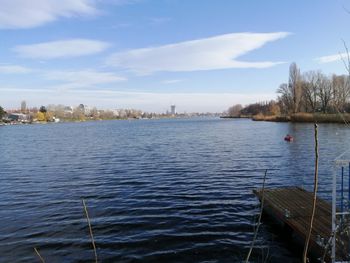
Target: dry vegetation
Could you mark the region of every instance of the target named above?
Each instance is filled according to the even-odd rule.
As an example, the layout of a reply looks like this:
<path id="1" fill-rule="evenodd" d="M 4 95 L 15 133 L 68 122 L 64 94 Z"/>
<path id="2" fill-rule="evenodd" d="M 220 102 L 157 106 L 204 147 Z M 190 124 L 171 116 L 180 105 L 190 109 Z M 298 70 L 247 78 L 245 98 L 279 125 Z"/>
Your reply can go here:
<path id="1" fill-rule="evenodd" d="M 350 82 L 349 75 L 326 75 L 319 71 L 308 71 L 302 73 L 296 64 L 292 63 L 289 69 L 289 76 L 288 83 L 282 83 L 277 90 L 278 97 L 276 101 L 272 100 L 270 101 L 251 104 L 244 107 L 240 105 L 235 105 L 229 108 L 225 115 L 232 117 L 250 116 L 253 120 L 260 121 L 275 121 L 282 122 L 289 121 L 296 122 L 345 123 L 350 122 Z"/>

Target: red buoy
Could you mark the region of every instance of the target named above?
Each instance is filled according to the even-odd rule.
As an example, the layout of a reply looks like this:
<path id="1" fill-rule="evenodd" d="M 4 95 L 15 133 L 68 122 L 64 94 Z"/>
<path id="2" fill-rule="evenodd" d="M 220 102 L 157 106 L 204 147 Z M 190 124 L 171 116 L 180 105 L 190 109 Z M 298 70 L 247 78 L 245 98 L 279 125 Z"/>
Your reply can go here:
<path id="1" fill-rule="evenodd" d="M 284 137 L 284 140 L 290 142 L 294 140 L 293 136 L 292 136 L 288 134 Z"/>

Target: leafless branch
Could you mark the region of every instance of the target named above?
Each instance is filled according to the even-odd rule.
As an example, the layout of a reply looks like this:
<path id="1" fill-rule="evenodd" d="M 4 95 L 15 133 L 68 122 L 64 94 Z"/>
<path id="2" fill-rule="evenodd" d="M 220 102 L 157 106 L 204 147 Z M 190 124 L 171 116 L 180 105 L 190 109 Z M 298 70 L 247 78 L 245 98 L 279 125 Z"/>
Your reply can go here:
<path id="1" fill-rule="evenodd" d="M 267 174 L 267 170 L 266 168 L 263 180 L 263 184 L 261 192 L 262 197 L 261 198 L 261 205 L 260 212 L 257 224 L 254 235 L 253 240 L 250 247 L 249 251 L 246 258 L 245 262 L 248 263 L 249 261 L 250 256 L 254 247 L 254 246 L 257 236 L 260 224 L 261 224 L 261 220 L 263 211 L 264 203 L 264 197 L 265 183 Z"/>
<path id="2" fill-rule="evenodd" d="M 348 10 L 344 5 L 342 6 L 345 11 L 346 12 L 350 14 L 349 8 Z"/>
<path id="3" fill-rule="evenodd" d="M 310 221 L 308 234 L 305 243 L 303 255 L 303 263 L 307 263 L 307 255 L 308 251 L 309 243 L 311 236 L 313 225 L 314 218 L 316 207 L 317 196 L 318 182 L 318 127 L 316 123 L 314 125 L 314 130 L 315 150 L 315 166 L 314 183 L 313 198 L 312 211 Z"/>
<path id="4" fill-rule="evenodd" d="M 322 258 L 321 263 L 325 263 L 325 259 L 328 252 L 332 243 L 333 238 L 335 238 L 335 235 L 338 230 L 339 226 L 338 225 L 334 231 L 332 231 L 330 238 L 329 236 L 329 240 L 328 240 L 324 249 L 324 252 Z"/>
<path id="5" fill-rule="evenodd" d="M 350 57 L 349 50 L 345 41 L 342 38 L 342 41 L 344 46 L 346 57 L 345 59 L 344 56 L 340 54 L 341 58 L 348 73 L 350 76 Z"/>

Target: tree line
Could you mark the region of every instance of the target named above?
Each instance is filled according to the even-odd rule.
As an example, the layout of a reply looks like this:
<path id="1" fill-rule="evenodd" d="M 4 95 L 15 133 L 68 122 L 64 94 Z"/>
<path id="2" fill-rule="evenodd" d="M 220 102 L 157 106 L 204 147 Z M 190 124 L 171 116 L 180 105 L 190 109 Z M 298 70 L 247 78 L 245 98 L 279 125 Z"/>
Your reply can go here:
<path id="1" fill-rule="evenodd" d="M 232 117 L 249 117 L 260 114 L 267 115 L 273 115 L 271 116 L 279 115 L 281 114 L 280 109 L 279 103 L 274 100 L 270 100 L 272 101 L 257 102 L 257 103 L 250 104 L 244 107 L 240 104 L 233 105 L 233 106 L 229 108 L 225 114 L 226 115 Z"/>
<path id="2" fill-rule="evenodd" d="M 287 83 L 282 83 L 277 90 L 278 95 L 277 100 L 273 100 L 266 102 L 253 103 L 243 107 L 239 104 L 233 106 L 229 108 L 226 114 L 231 117 L 238 116 L 251 116 L 260 114 L 267 115 L 275 115 L 289 116 L 296 113 L 350 113 L 350 80 L 349 75 L 327 75 L 319 71 L 311 71 L 301 72 L 296 63 L 292 63 L 289 68 L 289 77 Z"/>
<path id="3" fill-rule="evenodd" d="M 311 113 L 319 112 L 326 113 L 350 112 L 350 105 L 349 101 L 350 95 L 349 75 L 326 75 L 320 71 L 309 71 L 301 73 L 296 63 L 292 63 L 289 68 L 289 78 L 288 83 L 282 83 L 277 90 L 278 95 L 279 95 L 277 100 L 282 114 L 289 114 L 302 112 Z"/>
<path id="4" fill-rule="evenodd" d="M 5 116 L 6 112 L 3 107 L 0 106 L 0 122 L 1 122 L 3 117 Z"/>

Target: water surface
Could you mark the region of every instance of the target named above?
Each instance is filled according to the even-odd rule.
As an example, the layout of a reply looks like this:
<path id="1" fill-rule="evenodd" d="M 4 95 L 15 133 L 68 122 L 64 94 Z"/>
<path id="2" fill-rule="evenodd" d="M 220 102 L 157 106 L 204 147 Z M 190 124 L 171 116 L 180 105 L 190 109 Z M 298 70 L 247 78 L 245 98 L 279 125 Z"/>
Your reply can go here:
<path id="1" fill-rule="evenodd" d="M 254 219 L 258 212 L 258 203 L 251 190 L 261 186 L 264 170 L 269 169 L 267 187 L 301 185 L 310 190 L 313 177 L 313 126 L 309 124 L 254 122 L 247 120 L 205 119 L 114 121 L 37 125 L 7 126 L 0 127 L 0 256 L 0 262 L 35 262 L 36 257 L 32 248 L 37 247 L 47 262 L 92 262 L 94 258 L 81 200 L 85 199 L 88 206 L 100 260 L 106 262 L 238 262 L 244 259 L 253 236 Z M 320 154 L 320 194 L 326 198 L 331 178 L 334 158 L 349 148 L 350 129 L 344 125 L 322 124 L 319 128 Z M 289 249 L 289 244 L 265 221 L 262 226 L 252 260 L 256 262 L 263 262 L 262 258 L 268 254 L 269 262 L 297 262 L 299 256 Z M 293 143 L 284 142 L 283 138 L 288 132 L 296 137 Z"/>

